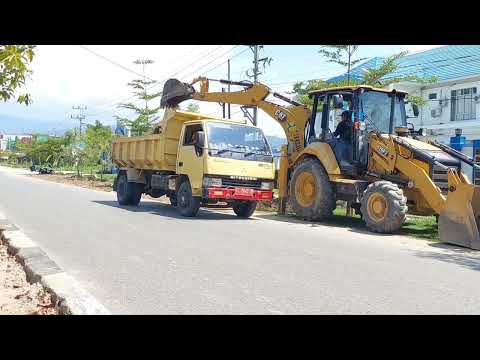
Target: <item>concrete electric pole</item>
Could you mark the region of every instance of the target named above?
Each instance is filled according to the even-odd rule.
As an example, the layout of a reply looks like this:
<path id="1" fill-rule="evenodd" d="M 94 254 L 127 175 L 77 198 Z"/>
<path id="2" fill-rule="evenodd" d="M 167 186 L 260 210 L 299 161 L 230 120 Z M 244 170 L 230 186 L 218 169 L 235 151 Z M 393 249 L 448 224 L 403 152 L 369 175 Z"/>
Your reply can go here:
<path id="1" fill-rule="evenodd" d="M 135 60 L 133 63 L 137 65 L 142 65 L 142 69 L 144 85 L 145 105 L 145 107 L 146 111 L 148 107 L 147 92 L 147 83 L 146 85 L 147 79 L 145 71 L 145 65 L 152 64 L 155 62 L 153 60 L 145 59 L 137 59 L 139 60 Z"/>
<path id="2" fill-rule="evenodd" d="M 265 64 L 269 65 L 272 60 L 273 59 L 268 57 L 260 58 L 259 57 L 259 49 L 263 49 L 263 45 L 253 45 L 249 46 L 253 53 L 254 57 L 253 63 L 254 65 L 253 70 L 253 74 L 250 74 L 247 70 L 247 76 L 251 78 L 253 78 L 255 84 L 256 82 L 257 84 L 259 75 L 262 75 L 263 73 L 259 71 L 259 63 L 263 63 L 263 71 L 265 71 Z M 253 125 L 257 126 L 257 107 L 253 107 L 253 116 L 252 121 Z"/>
<path id="3" fill-rule="evenodd" d="M 82 122 L 85 118 L 84 111 L 88 108 L 85 106 L 73 106 L 72 109 L 75 110 L 79 110 L 79 113 L 76 115 L 71 115 L 71 118 L 79 120 L 79 135 L 81 135 L 82 131 Z"/>

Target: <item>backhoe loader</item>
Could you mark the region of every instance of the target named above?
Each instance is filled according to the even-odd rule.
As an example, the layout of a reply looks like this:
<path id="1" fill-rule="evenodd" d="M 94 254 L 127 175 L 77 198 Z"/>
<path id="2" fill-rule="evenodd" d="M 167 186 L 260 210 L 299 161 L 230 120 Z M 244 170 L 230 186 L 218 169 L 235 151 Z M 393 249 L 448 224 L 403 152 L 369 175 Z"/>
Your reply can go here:
<path id="1" fill-rule="evenodd" d="M 297 217 L 313 221 L 319 221 L 332 214 L 338 200 L 345 200 L 361 217 L 369 230 L 381 233 L 393 233 L 401 227 L 408 213 L 419 215 L 437 215 L 440 241 L 480 250 L 480 187 L 473 185 L 461 171 L 461 162 L 477 167 L 472 159 L 445 145 L 427 139 L 421 129 L 417 131 L 407 122 L 406 109 L 406 92 L 375 88 L 368 86 L 356 86 L 325 89 L 311 92 L 309 96 L 313 99 L 312 110 L 300 103 L 273 91 L 264 84 L 210 79 L 199 77 L 191 83 L 183 83 L 176 79 L 170 79 L 165 83 L 160 107 L 177 107 L 180 102 L 191 99 L 202 101 L 235 104 L 260 108 L 281 125 L 285 132 L 288 144 L 282 146 L 280 164 L 277 180 L 279 192 L 279 212 L 284 213 L 288 199 Z M 345 110 L 351 117 L 352 134 L 345 161 L 339 161 L 337 149 L 338 143 L 330 131 L 334 117 Z M 226 84 L 242 86 L 244 90 L 232 92 L 209 92 L 209 80 Z M 289 104 L 284 107 L 266 99 L 270 95 Z M 418 108 L 412 104 L 413 113 L 418 116 Z M 201 84 L 198 91 L 193 87 L 197 83 Z"/>

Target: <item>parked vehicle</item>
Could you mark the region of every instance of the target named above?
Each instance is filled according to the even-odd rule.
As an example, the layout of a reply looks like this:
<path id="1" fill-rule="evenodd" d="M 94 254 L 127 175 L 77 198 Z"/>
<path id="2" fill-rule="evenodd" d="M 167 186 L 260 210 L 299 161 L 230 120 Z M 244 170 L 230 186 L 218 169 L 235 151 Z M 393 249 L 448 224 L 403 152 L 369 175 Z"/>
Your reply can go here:
<path id="1" fill-rule="evenodd" d="M 166 109 L 164 118 L 155 128 L 152 135 L 133 137 L 120 137 L 113 141 L 112 161 L 121 168 L 113 185 L 120 205 L 138 205 L 144 192 L 154 197 L 168 196 L 172 205 L 177 207 L 183 216 L 195 216 L 202 205 L 224 202 L 232 206 L 235 213 L 241 217 L 250 217 L 254 212 L 258 201 L 272 201 L 275 171 L 271 149 L 261 129 L 253 126 L 246 125 L 245 121 L 236 121 L 170 109 Z"/>

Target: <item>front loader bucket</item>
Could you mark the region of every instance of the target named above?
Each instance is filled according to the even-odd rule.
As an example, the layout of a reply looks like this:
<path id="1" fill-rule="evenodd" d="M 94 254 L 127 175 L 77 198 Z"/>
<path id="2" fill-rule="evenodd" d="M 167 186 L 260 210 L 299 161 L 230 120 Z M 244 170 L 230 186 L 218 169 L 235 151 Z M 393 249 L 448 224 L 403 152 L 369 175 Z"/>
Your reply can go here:
<path id="1" fill-rule="evenodd" d="M 448 176 L 449 186 L 449 190 L 444 210 L 440 213 L 438 224 L 440 241 L 478 250 L 480 250 L 480 186 L 472 185 L 464 175 L 455 171 L 449 170 Z"/>
<path id="2" fill-rule="evenodd" d="M 171 108 L 175 107 L 180 103 L 186 100 L 190 99 L 195 90 L 191 85 L 172 78 L 166 81 L 163 89 L 162 96 L 160 104 L 161 108 Z"/>

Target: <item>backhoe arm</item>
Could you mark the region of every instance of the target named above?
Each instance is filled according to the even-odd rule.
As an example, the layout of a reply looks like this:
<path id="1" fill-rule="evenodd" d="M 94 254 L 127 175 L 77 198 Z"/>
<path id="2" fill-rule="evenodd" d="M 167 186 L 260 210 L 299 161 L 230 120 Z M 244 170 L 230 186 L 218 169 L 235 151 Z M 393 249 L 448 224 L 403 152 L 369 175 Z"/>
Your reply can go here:
<path id="1" fill-rule="evenodd" d="M 245 82 L 236 82 L 224 80 L 217 80 L 224 84 L 230 84 L 244 86 L 245 90 L 232 92 L 209 92 L 209 79 L 202 77 L 194 79 L 190 84 L 181 83 L 177 80 L 171 78 L 171 84 L 165 83 L 164 92 L 162 99 L 162 106 L 174 106 L 185 100 L 192 99 L 200 101 L 225 103 L 248 106 L 255 106 L 265 112 L 282 126 L 288 141 L 288 150 L 290 156 L 303 150 L 304 146 L 304 129 L 310 117 L 310 112 L 306 106 L 271 91 L 266 85 L 259 83 L 253 84 Z M 270 94 L 290 103 L 290 106 L 282 106 L 269 101 L 265 100 Z M 200 83 L 200 90 L 196 91 L 192 86 L 197 83 Z M 181 88 L 183 85 L 183 92 Z"/>

